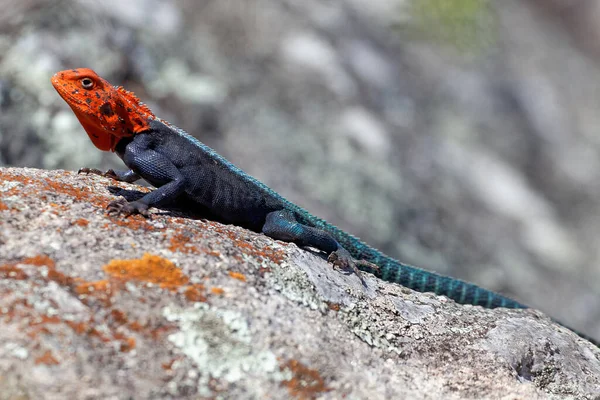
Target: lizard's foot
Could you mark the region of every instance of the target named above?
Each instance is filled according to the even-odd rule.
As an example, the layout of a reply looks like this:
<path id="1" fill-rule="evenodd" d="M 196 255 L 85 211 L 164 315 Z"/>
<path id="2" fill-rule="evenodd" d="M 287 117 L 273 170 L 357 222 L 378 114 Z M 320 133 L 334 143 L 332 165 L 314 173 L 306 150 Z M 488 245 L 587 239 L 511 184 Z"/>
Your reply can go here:
<path id="1" fill-rule="evenodd" d="M 344 270 L 350 270 L 356 274 L 359 278 L 365 287 L 367 286 L 363 276 L 359 268 L 361 266 L 368 268 L 372 270 L 378 271 L 379 267 L 376 265 L 364 260 L 357 260 L 352 257 L 348 251 L 343 248 L 339 248 L 339 249 L 331 253 L 328 258 L 328 261 L 332 263 L 334 266 Z"/>
<path id="2" fill-rule="evenodd" d="M 149 209 L 148 205 L 139 201 L 135 201 L 129 202 L 122 198 L 118 199 L 110 202 L 107 207 L 108 210 L 108 214 L 113 214 L 122 215 L 126 217 L 131 215 L 138 214 L 148 218 L 150 217 L 148 210 Z"/>
<path id="3" fill-rule="evenodd" d="M 109 178 L 116 180 L 120 180 L 119 179 L 117 175 L 113 169 L 110 169 L 105 172 L 102 172 L 101 170 L 93 168 L 87 168 L 85 167 L 78 170 L 78 174 L 84 173 L 89 174 L 94 174 Z"/>

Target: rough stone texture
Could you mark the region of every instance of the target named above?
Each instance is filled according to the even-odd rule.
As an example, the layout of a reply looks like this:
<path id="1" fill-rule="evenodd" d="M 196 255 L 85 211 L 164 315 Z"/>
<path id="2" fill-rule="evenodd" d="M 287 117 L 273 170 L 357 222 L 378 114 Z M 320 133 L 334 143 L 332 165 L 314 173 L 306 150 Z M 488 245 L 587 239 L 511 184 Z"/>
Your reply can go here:
<path id="1" fill-rule="evenodd" d="M 1 168 L 0 177 L 0 399 L 83 398 L 283 398 L 538 399 L 600 399 L 600 350 L 536 311 L 494 310 L 458 305 L 444 297 L 422 294 L 368 276 L 365 289 L 356 276 L 334 270 L 321 256 L 243 229 L 203 220 L 185 218 L 176 210 L 154 210 L 150 221 L 138 216 L 124 220 L 106 215 L 104 208 L 115 194 L 133 198 L 147 189 L 94 176 L 78 176 L 72 172 Z"/>
<path id="2" fill-rule="evenodd" d="M 50 86 L 49 77 L 59 69 L 89 66 L 114 83 L 135 91 L 157 114 L 190 132 L 242 167 L 294 201 L 404 261 L 473 281 L 536 307 L 593 336 L 600 338 L 600 184 L 600 143 L 598 136 L 600 97 L 597 2 L 580 0 L 481 0 L 449 2 L 445 0 L 166 0 L 0 0 L 0 164 L 44 168 L 121 167 L 117 157 L 95 150 L 72 113 Z M 487 41 L 464 56 L 450 43 L 432 42 L 427 34 L 447 21 L 448 5 L 481 4 L 484 17 L 472 35 Z M 429 23 L 422 27 L 410 4 L 431 5 Z M 465 26 L 463 18 L 453 26 Z"/>

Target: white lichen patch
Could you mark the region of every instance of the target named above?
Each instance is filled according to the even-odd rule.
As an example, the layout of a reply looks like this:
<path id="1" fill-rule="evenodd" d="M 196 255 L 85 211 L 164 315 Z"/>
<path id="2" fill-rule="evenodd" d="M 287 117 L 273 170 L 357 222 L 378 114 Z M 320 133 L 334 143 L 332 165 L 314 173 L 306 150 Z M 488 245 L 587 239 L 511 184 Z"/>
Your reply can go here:
<path id="1" fill-rule="evenodd" d="M 204 386 L 210 378 L 222 379 L 228 382 L 236 382 L 249 375 L 254 375 L 263 377 L 268 376 L 270 380 L 280 381 L 285 378 L 279 371 L 279 367 L 275 354 L 267 350 L 261 350 L 254 341 L 247 319 L 239 313 L 232 311 L 214 309 L 203 303 L 196 303 L 193 309 L 176 309 L 168 307 L 163 310 L 163 314 L 169 321 L 176 322 L 179 326 L 179 331 L 169 336 L 169 341 L 182 351 L 185 355 L 194 361 L 198 368 L 200 384 Z"/>
<path id="2" fill-rule="evenodd" d="M 12 181 L 2 181 L 4 182 L 0 182 L 0 192 L 5 192 L 22 185 L 20 182 Z"/>

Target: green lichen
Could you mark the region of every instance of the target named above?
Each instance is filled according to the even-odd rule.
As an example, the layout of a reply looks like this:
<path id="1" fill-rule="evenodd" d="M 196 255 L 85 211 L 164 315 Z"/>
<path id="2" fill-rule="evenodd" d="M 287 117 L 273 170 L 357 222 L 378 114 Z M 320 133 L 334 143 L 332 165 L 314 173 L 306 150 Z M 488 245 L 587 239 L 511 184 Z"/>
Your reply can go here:
<path id="1" fill-rule="evenodd" d="M 495 16 L 489 0 L 411 0 L 409 8 L 411 17 L 411 28 L 422 36 L 443 44 L 452 46 L 462 52 L 477 52 L 489 46 L 495 42 L 496 32 L 496 25 Z"/>

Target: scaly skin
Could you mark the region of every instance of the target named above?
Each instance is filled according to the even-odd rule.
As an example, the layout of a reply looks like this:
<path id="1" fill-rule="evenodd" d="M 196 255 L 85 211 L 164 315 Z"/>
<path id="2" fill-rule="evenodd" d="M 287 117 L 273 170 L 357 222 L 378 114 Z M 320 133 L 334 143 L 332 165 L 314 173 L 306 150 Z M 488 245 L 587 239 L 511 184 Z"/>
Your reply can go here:
<path id="1" fill-rule="evenodd" d="M 274 238 L 316 248 L 329 254 L 329 261 L 342 268 L 362 269 L 382 279 L 422 292 L 431 292 L 448 297 L 459 303 L 487 307 L 528 308 L 514 300 L 464 281 L 440 275 L 400 263 L 287 200 L 265 185 L 236 167 L 213 150 L 182 130 L 158 118 L 132 93 L 120 87 L 113 86 L 90 69 L 82 68 L 58 72 L 52 78 L 52 85 L 72 109 L 96 147 L 105 151 L 114 151 L 130 170 L 123 172 L 109 170 L 105 173 L 85 168 L 79 171 L 96 173 L 130 183 L 142 178 L 158 188 L 135 201 L 115 200 L 108 205 L 109 212 L 127 215 L 138 213 L 147 216 L 149 207 L 168 205 L 183 197 L 225 222 L 239 225 Z"/>

